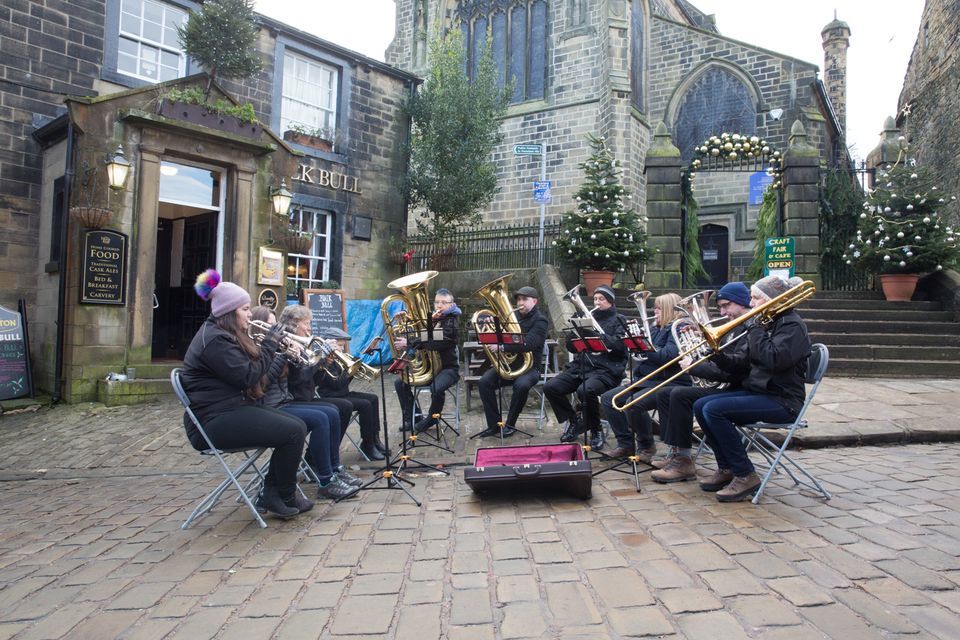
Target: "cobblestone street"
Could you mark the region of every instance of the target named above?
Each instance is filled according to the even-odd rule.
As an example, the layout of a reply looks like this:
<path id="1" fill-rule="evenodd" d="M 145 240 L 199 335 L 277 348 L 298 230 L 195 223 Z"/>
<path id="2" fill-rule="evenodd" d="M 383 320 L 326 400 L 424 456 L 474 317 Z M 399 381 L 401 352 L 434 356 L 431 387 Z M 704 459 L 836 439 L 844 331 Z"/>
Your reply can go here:
<path id="1" fill-rule="evenodd" d="M 640 494 L 629 476 L 608 473 L 594 479 L 592 500 L 582 501 L 560 495 L 477 498 L 463 481 L 462 467 L 450 467 L 451 476 L 410 474 L 421 508 L 399 491 L 368 491 L 339 505 L 320 501 L 311 513 L 259 530 L 247 509 L 228 499 L 184 532 L 179 527 L 197 500 L 220 479 L 211 461 L 201 460 L 185 441 L 175 402 L 133 407 L 63 407 L 1 418 L 0 431 L 3 522 L 0 526 L 0 638 L 524 638 L 842 638 L 956 638 L 960 622 L 960 444 L 916 444 L 807 450 L 796 455 L 834 494 L 829 502 L 792 489 L 782 477 L 774 480 L 760 503 L 720 504 L 694 484 L 656 485 L 643 474 Z M 556 426 L 548 423 L 543 439 L 556 441 Z M 847 384 L 852 403 L 866 397 Z M 355 462 L 357 454 L 345 448 L 344 461 Z M 476 414 L 466 421 L 477 431 Z"/>

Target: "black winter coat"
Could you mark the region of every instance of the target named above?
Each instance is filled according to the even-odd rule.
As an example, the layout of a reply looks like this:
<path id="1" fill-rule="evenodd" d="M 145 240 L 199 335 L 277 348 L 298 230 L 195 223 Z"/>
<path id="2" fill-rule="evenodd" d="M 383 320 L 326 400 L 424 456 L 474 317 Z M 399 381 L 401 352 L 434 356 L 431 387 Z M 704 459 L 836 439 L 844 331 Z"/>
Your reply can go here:
<path id="1" fill-rule="evenodd" d="M 654 326 L 651 330 L 651 342 L 658 349 L 654 352 L 647 352 L 645 360 L 637 364 L 634 369 L 634 379 L 638 380 L 644 376 L 648 375 L 679 355 L 679 348 L 673 337 L 671 324 L 664 327 Z M 663 381 L 676 373 L 681 369 L 678 363 L 661 372 L 655 377 L 651 378 L 652 381 Z M 692 383 L 688 374 L 677 377 L 672 383 L 677 385 L 688 386 Z"/>
<path id="2" fill-rule="evenodd" d="M 408 342 L 409 346 L 415 349 L 428 349 L 437 352 L 441 363 L 441 369 L 459 369 L 459 364 L 457 356 L 457 349 L 459 337 L 458 320 L 460 313 L 458 308 L 454 306 L 454 312 L 442 316 L 440 320 L 432 322 L 433 329 L 442 328 L 442 339 L 422 342 L 417 338 L 411 337 Z"/>
<path id="3" fill-rule="evenodd" d="M 534 365 L 541 372 L 543 365 L 543 346 L 546 340 L 548 328 L 548 320 L 536 305 L 527 315 L 517 314 L 519 324 L 522 334 L 522 342 L 517 344 L 503 344 L 503 351 L 509 353 L 532 353 Z"/>
<path id="4" fill-rule="evenodd" d="M 625 319 L 617 311 L 614 305 L 606 310 L 596 310 L 592 314 L 603 330 L 601 338 L 604 344 L 610 350 L 605 353 L 591 353 L 576 357 L 568 366 L 566 371 L 577 376 L 588 376 L 592 373 L 599 373 L 607 376 L 619 382 L 622 378 L 627 362 L 627 352 L 621 338 L 625 335 Z M 575 352 L 572 342 L 573 336 L 568 336 L 565 347 L 571 352 Z"/>

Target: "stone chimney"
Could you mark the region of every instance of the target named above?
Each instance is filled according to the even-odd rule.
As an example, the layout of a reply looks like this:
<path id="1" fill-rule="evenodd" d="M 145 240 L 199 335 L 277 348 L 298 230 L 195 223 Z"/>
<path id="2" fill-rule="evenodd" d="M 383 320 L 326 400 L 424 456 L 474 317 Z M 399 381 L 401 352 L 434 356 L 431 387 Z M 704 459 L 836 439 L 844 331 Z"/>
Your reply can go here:
<path id="1" fill-rule="evenodd" d="M 847 52 L 851 30 L 847 23 L 837 19 L 835 11 L 834 20 L 825 26 L 821 32 L 824 55 L 824 82 L 826 90 L 836 114 L 841 130 L 846 134 L 846 96 L 847 74 Z"/>

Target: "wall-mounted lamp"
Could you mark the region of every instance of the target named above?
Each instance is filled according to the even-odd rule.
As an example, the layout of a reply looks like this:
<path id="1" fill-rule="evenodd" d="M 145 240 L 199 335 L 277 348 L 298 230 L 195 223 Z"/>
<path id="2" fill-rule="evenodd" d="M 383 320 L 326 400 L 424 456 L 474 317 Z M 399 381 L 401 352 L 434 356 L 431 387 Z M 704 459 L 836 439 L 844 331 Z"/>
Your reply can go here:
<path id="1" fill-rule="evenodd" d="M 110 188 L 114 190 L 119 190 L 124 188 L 125 183 L 131 164 L 125 157 L 122 145 L 119 145 L 113 157 L 106 160 L 106 167 Z"/>
<path id="2" fill-rule="evenodd" d="M 277 215 L 283 217 L 287 217 L 293 194 L 286 188 L 285 179 L 281 181 L 280 188 L 271 189 L 270 197 L 272 202 L 273 212 Z"/>

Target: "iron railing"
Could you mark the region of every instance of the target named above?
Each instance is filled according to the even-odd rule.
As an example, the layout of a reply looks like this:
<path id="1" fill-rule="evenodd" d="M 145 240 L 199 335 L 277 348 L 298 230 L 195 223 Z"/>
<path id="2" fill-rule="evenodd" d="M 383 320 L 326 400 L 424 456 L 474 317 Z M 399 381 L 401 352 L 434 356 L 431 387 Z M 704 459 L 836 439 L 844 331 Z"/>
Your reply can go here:
<path id="1" fill-rule="evenodd" d="M 559 233 L 560 222 L 545 223 L 543 246 L 539 241 L 539 225 L 532 224 L 520 225 L 485 225 L 481 227 L 464 229 L 447 234 L 441 241 L 425 236 L 411 236 L 407 243 L 408 248 L 413 250 L 412 260 L 406 264 L 406 273 L 432 269 L 443 271 L 500 270 L 535 268 L 544 263 L 556 263 L 556 248 L 551 244 Z"/>

